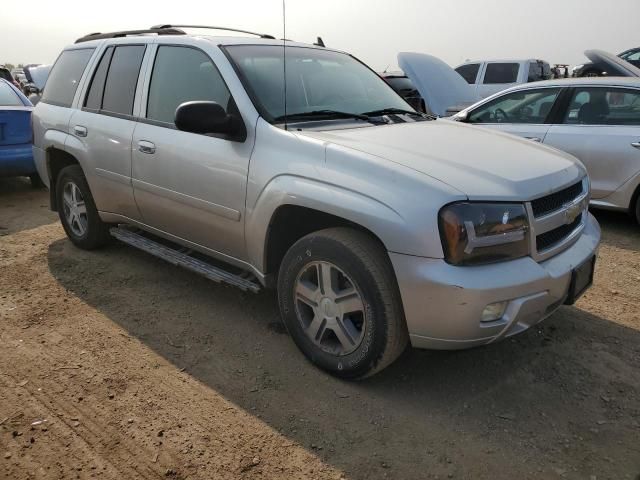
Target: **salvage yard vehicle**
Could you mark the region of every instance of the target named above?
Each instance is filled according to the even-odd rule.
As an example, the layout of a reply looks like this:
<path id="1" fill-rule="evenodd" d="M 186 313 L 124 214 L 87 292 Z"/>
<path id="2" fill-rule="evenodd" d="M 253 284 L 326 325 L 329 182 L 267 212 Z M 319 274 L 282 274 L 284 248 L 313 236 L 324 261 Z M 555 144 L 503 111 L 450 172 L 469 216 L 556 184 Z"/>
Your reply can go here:
<path id="1" fill-rule="evenodd" d="M 8 177 L 29 176 L 33 186 L 38 187 L 42 185 L 34 163 L 31 141 L 32 137 L 31 118 L 32 104 L 12 83 L 0 78 L 0 177 Z"/>
<path id="2" fill-rule="evenodd" d="M 572 71 L 572 76 L 577 77 L 593 77 L 602 76 L 606 74 L 610 74 L 608 71 L 608 65 L 604 65 L 596 59 L 589 58 L 592 62 L 575 66 Z M 637 68 L 640 68 L 640 48 L 633 48 L 617 55 L 620 59 L 625 61 Z"/>
<path id="3" fill-rule="evenodd" d="M 498 92 L 516 85 L 543 80 L 548 80 L 552 78 L 552 71 L 549 62 L 537 59 L 527 59 L 523 60 L 502 60 L 480 61 L 468 61 L 454 69 L 471 85 L 475 88 L 480 98 L 484 98 Z"/>
<path id="4" fill-rule="evenodd" d="M 426 106 L 424 101 L 410 79 L 402 72 L 385 72 L 379 74 L 393 89 L 395 91 L 417 111 L 426 113 Z"/>
<path id="5" fill-rule="evenodd" d="M 603 78 L 591 78 L 563 79 L 519 86 L 493 96 L 458 113 L 453 119 L 521 136 L 559 149 L 569 153 L 581 160 L 588 170 L 592 186 L 591 205 L 595 207 L 630 212 L 640 223 L 640 78 L 607 77 Z"/>
<path id="6" fill-rule="evenodd" d="M 50 188 L 51 207 L 57 211 L 68 238 L 79 248 L 92 249 L 106 245 L 112 237 L 212 279 L 255 292 L 264 287 L 277 289 L 282 320 L 296 344 L 312 363 L 344 379 L 373 375 L 394 361 L 408 347 L 458 349 L 489 344 L 529 329 L 564 305 L 573 303 L 591 284 L 601 229 L 587 210 L 591 186 L 584 167 L 573 156 L 514 137 L 417 113 L 374 72 L 352 56 L 336 50 L 259 35 L 255 38 L 185 34 L 184 26 L 165 25 L 146 30 L 87 35 L 63 51 L 51 71 L 42 98 L 34 112 L 34 152 L 38 167 Z"/>

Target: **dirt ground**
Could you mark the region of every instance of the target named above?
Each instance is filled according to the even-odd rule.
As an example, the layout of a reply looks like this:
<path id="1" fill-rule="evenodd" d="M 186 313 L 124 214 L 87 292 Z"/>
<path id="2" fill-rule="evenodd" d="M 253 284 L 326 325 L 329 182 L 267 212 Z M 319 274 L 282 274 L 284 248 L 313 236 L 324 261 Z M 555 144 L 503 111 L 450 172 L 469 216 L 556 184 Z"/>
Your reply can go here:
<path id="1" fill-rule="evenodd" d="M 50 478 L 291 479 L 323 478 L 376 479 L 458 478 L 483 479 L 569 478 L 574 479 L 640 479 L 640 228 L 623 214 L 598 213 L 604 236 L 593 289 L 574 307 L 564 307 L 535 330 L 491 347 L 459 352 L 408 351 L 396 364 L 366 382 L 346 383 L 328 376 L 308 364 L 282 329 L 273 293 L 250 294 L 215 284 L 118 243 L 98 252 L 76 250 L 67 240 L 55 214 L 47 210 L 48 192 L 31 190 L 26 180 L 0 180 L 0 477 L 10 479 Z"/>

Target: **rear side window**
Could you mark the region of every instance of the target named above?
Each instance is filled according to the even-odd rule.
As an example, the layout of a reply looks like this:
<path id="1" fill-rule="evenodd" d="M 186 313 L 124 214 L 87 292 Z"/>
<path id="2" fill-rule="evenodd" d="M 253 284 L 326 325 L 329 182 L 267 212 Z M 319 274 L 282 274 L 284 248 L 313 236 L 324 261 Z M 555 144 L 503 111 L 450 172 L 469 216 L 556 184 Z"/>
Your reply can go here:
<path id="1" fill-rule="evenodd" d="M 519 63 L 489 63 L 487 65 L 483 84 L 500 84 L 513 83 L 517 82 L 519 67 Z"/>
<path id="2" fill-rule="evenodd" d="M 113 53 L 114 47 L 109 47 L 105 52 L 94 74 L 84 105 L 87 108 L 96 110 L 100 110 L 102 107 L 102 100 L 107 74 Z"/>
<path id="3" fill-rule="evenodd" d="M 480 65 L 478 64 L 466 64 L 455 69 L 469 84 L 475 84 Z"/>
<path id="4" fill-rule="evenodd" d="M 0 82 L 0 106 L 24 106 L 22 102 L 18 96 L 12 88 L 4 82 Z"/>
<path id="5" fill-rule="evenodd" d="M 209 57 L 201 51 L 193 48 L 172 46 L 160 46 L 154 63 L 148 97 L 146 118 L 153 120 L 173 124 L 176 110 L 180 104 L 190 101 L 215 101 L 227 111 L 230 102 L 231 96 L 222 77 Z"/>
<path id="6" fill-rule="evenodd" d="M 70 107 L 73 101 L 79 82 L 86 67 L 95 49 L 91 49 L 67 50 L 62 53 L 56 62 L 48 78 L 46 86 L 41 101 L 47 103 L 66 107 Z"/>
<path id="7" fill-rule="evenodd" d="M 102 98 L 102 110 L 109 112 L 127 115 L 133 115 L 133 106 L 136 87 L 145 50 L 145 45 L 137 45 L 135 46 L 118 46 L 113 53 L 110 64 Z"/>
<path id="8" fill-rule="evenodd" d="M 609 87 L 581 87 L 575 89 L 569 108 L 565 117 L 564 124 L 599 125 L 640 126 L 640 90 Z"/>

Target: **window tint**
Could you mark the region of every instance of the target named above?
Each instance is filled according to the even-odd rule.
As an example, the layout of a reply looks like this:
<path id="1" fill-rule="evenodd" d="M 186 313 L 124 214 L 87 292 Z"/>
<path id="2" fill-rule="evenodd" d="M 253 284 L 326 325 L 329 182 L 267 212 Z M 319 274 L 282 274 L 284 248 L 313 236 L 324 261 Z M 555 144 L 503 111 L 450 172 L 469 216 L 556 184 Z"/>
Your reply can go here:
<path id="1" fill-rule="evenodd" d="M 107 73 L 114 49 L 113 47 L 109 47 L 105 52 L 95 72 L 85 101 L 84 106 L 88 108 L 98 110 L 102 108 L 102 100 L 105 82 Z"/>
<path id="2" fill-rule="evenodd" d="M 471 112 L 469 119 L 469 123 L 507 123 L 530 124 L 540 124 L 544 123 L 552 108 L 559 94 L 560 88 L 531 90 L 509 93 L 493 100 Z"/>
<path id="3" fill-rule="evenodd" d="M 80 80 L 90 58 L 94 51 L 93 49 L 67 50 L 62 53 L 56 62 L 49 75 L 41 101 L 48 103 L 69 107 L 72 103 Z"/>
<path id="4" fill-rule="evenodd" d="M 535 62 L 531 62 L 529 65 L 529 69 L 528 82 L 531 82 L 544 80 L 548 80 L 552 78 L 552 74 L 550 65 L 546 62 L 539 61 Z"/>
<path id="5" fill-rule="evenodd" d="M 519 63 L 488 63 L 486 69 L 483 84 L 492 84 L 515 83 L 517 80 L 519 68 Z"/>
<path id="6" fill-rule="evenodd" d="M 227 111 L 230 98 L 230 94 L 219 72 L 208 56 L 202 51 L 187 47 L 165 46 L 160 46 L 154 64 L 149 91 L 146 117 L 150 119 L 173 124 L 176 109 L 180 104 L 190 101 L 215 101 Z"/>
<path id="7" fill-rule="evenodd" d="M 567 124 L 608 125 L 640 125 L 640 90 L 634 90 L 618 88 L 576 88 L 564 121 Z"/>
<path id="8" fill-rule="evenodd" d="M 135 92 L 141 64 L 146 46 L 140 45 L 135 46 L 122 46 L 116 47 L 112 56 L 107 78 L 104 89 L 102 105 L 102 110 L 127 115 L 132 115 Z"/>
<path id="9" fill-rule="evenodd" d="M 24 106 L 22 102 L 18 96 L 12 88 L 4 82 L 0 82 L 0 106 Z"/>
<path id="10" fill-rule="evenodd" d="M 475 84 L 477 76 L 480 66 L 479 64 L 466 64 L 455 69 L 469 84 Z"/>
<path id="11" fill-rule="evenodd" d="M 13 82 L 13 79 L 9 71 L 3 68 L 0 68 L 0 78 L 2 78 L 10 82 Z"/>

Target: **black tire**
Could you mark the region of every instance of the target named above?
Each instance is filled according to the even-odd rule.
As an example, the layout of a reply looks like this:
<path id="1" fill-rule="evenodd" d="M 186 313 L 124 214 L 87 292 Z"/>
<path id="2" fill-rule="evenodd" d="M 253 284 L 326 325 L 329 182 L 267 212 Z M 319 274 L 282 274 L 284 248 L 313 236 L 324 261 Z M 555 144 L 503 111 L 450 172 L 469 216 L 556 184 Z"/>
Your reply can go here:
<path id="1" fill-rule="evenodd" d="M 73 244 L 82 249 L 91 250 L 101 247 L 109 243 L 112 239 L 109 233 L 109 225 L 104 223 L 100 218 L 87 182 L 80 165 L 71 165 L 61 170 L 56 181 L 56 204 L 60 220 L 67 235 Z M 86 227 L 83 234 L 79 234 L 70 223 L 67 219 L 64 198 L 64 193 L 65 187 L 72 182 L 79 190 L 82 196 L 86 210 Z"/>
<path id="2" fill-rule="evenodd" d="M 635 202 L 635 218 L 637 223 L 640 224 L 640 192 L 639 192 L 636 197 Z"/>
<path id="3" fill-rule="evenodd" d="M 38 173 L 34 173 L 29 176 L 31 184 L 31 187 L 35 189 L 39 189 L 44 188 L 44 184 L 41 179 Z"/>
<path id="4" fill-rule="evenodd" d="M 399 291 L 392 266 L 384 247 L 368 234 L 350 228 L 335 228 L 315 232 L 302 238 L 289 249 L 281 265 L 278 280 L 278 295 L 281 314 L 285 325 L 293 340 L 311 362 L 335 376 L 352 379 L 370 376 L 382 370 L 396 360 L 408 346 L 408 334 Z M 299 275 L 316 262 L 328 262 L 347 275 L 362 298 L 364 325 L 359 346 L 352 352 L 341 355 L 329 353 L 320 348 L 305 332 L 300 315 L 295 291 Z"/>

